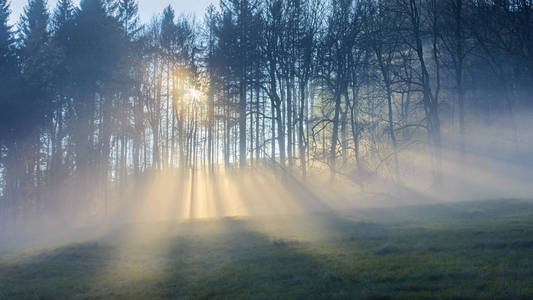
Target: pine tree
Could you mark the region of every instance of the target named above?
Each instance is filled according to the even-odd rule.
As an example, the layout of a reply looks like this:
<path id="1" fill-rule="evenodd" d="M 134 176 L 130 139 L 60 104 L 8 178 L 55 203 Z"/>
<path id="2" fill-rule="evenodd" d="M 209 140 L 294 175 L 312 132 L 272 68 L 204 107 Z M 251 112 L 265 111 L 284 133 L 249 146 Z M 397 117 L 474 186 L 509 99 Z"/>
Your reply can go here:
<path id="1" fill-rule="evenodd" d="M 0 73 L 0 146 L 6 144 L 12 138 L 13 130 L 11 129 L 11 125 L 14 121 L 15 116 L 12 111 L 12 107 L 15 101 L 14 96 L 16 79 L 18 76 L 16 56 L 14 46 L 14 38 L 12 28 L 8 23 L 9 19 L 10 11 L 9 5 L 6 0 L 0 0 L 0 70 L 2 70 Z"/>
<path id="2" fill-rule="evenodd" d="M 29 127 L 28 130 L 33 131 L 32 126 L 38 126 L 42 125 L 49 112 L 49 105 L 48 98 L 50 94 L 52 73 L 51 60 L 49 45 L 49 35 L 48 28 L 49 16 L 46 5 L 46 0 L 30 0 L 25 8 L 19 24 L 20 40 L 20 63 L 22 70 L 22 76 L 25 87 L 23 96 L 26 108 L 31 112 L 31 116 L 25 125 Z M 38 140 L 38 133 L 33 132 L 33 136 L 34 134 Z"/>
<path id="3" fill-rule="evenodd" d="M 21 181 L 24 171 L 21 156 L 22 149 L 16 141 L 20 133 L 19 127 L 26 121 L 22 117 L 23 108 L 19 101 L 19 93 L 21 85 L 20 78 L 14 45 L 15 42 L 12 29 L 8 22 L 10 11 L 9 6 L 6 0 L 0 0 L 0 114 L 0 163 L 4 174 L 0 175 L 3 179 L 5 185 L 2 189 L 3 199 L 0 199 L 0 216 L 5 224 L 8 224 L 17 217 L 17 205 L 19 205 L 22 198 L 21 193 Z"/>
<path id="4" fill-rule="evenodd" d="M 73 5 L 72 0 L 59 0 L 53 14 L 52 26 L 52 30 L 54 33 L 57 32 L 70 21 L 74 18 L 75 9 Z"/>
<path id="5" fill-rule="evenodd" d="M 134 0 L 119 0 L 117 3 L 117 16 L 119 21 L 123 27 L 127 34 L 130 39 L 138 35 L 142 28 L 140 25 L 140 21 L 138 15 L 138 3 Z"/>
<path id="6" fill-rule="evenodd" d="M 12 28 L 8 23 L 9 20 L 10 10 L 7 0 L 0 0 L 0 55 L 1 53 L 0 59 L 1 59 L 0 63 L 3 68 L 7 66 L 8 61 L 12 58 L 13 54 L 11 53 L 14 41 L 13 37 Z"/>
<path id="7" fill-rule="evenodd" d="M 175 15 L 173 8 L 171 6 L 167 6 L 163 12 L 163 17 L 161 23 L 161 45 L 163 49 L 166 53 L 165 54 L 169 55 L 175 42 L 176 36 L 176 24 L 174 23 Z"/>
<path id="8" fill-rule="evenodd" d="M 30 47 L 34 44 L 46 42 L 48 35 L 48 25 L 49 17 L 46 0 L 30 0 L 25 8 L 20 20 L 19 31 L 21 34 L 22 48 Z"/>

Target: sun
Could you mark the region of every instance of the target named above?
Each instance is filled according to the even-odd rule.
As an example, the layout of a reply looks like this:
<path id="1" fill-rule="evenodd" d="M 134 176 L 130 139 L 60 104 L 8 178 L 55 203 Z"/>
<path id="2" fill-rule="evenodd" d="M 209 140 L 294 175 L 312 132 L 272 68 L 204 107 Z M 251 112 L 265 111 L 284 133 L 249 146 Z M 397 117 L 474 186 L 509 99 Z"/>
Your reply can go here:
<path id="1" fill-rule="evenodd" d="M 200 100 L 203 94 L 202 92 L 194 88 L 190 88 L 192 89 L 189 89 L 187 95 L 192 99 L 190 100 L 196 101 Z"/>

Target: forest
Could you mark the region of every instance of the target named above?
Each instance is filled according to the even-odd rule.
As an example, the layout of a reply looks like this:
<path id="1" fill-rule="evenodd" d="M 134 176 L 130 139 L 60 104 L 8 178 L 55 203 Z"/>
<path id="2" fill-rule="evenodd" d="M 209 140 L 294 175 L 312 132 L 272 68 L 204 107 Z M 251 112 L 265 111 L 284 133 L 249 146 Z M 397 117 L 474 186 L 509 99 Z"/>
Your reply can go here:
<path id="1" fill-rule="evenodd" d="M 147 198 L 159 197 L 166 188 L 180 189 L 221 177 L 251 177 L 245 172 L 272 174 L 276 178 L 304 185 L 319 177 L 325 186 L 336 181 L 364 192 L 373 183 L 380 188 L 393 185 L 422 193 L 427 186 L 433 194 L 448 195 L 460 185 L 479 184 L 475 189 L 485 189 L 498 182 L 517 193 L 527 194 L 532 141 L 531 118 L 533 83 L 533 2 L 526 0 L 263 0 L 223 0 L 209 7 L 201 18 L 182 15 L 169 6 L 145 25 L 139 20 L 136 0 L 82 0 L 78 7 L 70 0 L 60 0 L 55 8 L 48 9 L 47 0 L 29 0 L 16 24 L 11 26 L 9 1 L 0 0 L 0 222 L 2 230 L 16 229 L 31 222 L 36 227 L 52 220 L 68 223 L 85 217 L 94 220 L 105 219 L 137 203 L 135 199 L 151 184 L 159 192 Z M 188 189 L 189 211 L 177 214 L 194 218 L 194 187 Z"/>
<path id="2" fill-rule="evenodd" d="M 189 15 L 172 8 L 189 0 L 167 1 L 168 6 L 145 22 L 140 16 L 155 0 L 0 0 L 0 299 L 533 299 L 533 0 L 215 0 L 201 15 Z M 20 17 L 11 11 L 20 1 L 26 2 Z"/>

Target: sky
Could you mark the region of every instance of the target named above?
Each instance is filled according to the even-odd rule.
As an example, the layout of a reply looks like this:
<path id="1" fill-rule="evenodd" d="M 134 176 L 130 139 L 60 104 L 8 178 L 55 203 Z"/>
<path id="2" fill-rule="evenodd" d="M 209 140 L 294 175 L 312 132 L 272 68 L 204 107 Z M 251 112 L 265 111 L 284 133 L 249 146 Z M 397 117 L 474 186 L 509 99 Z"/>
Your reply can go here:
<path id="1" fill-rule="evenodd" d="M 215 0 L 138 0 L 139 6 L 139 12 L 142 22 L 148 23 L 153 16 L 162 12 L 164 8 L 170 4 L 174 8 L 176 15 L 185 14 L 192 14 L 199 18 L 203 17 L 205 10 L 209 4 L 219 2 Z M 18 22 L 19 17 L 23 11 L 23 7 L 27 4 L 28 0 L 10 0 L 10 7 L 12 12 L 10 20 L 13 23 Z M 53 10 L 58 0 L 48 0 L 48 6 L 50 10 Z M 77 6 L 80 0 L 74 0 Z"/>

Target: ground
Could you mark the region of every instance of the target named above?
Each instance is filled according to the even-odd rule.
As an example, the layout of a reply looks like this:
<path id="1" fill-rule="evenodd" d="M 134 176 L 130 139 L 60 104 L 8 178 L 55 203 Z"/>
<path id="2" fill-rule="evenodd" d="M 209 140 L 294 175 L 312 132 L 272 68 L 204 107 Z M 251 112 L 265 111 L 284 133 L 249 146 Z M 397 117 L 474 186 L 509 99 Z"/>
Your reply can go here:
<path id="1" fill-rule="evenodd" d="M 0 299 L 203 299 L 207 298 L 246 299 L 428 299 L 520 299 L 533 298 L 533 201 L 519 200 L 483 201 L 322 213 L 305 216 L 288 216 L 272 218 L 231 218 L 190 222 L 176 225 L 162 224 L 151 225 L 139 224 L 123 227 L 96 239 L 47 249 L 4 252 L 0 257 Z"/>

